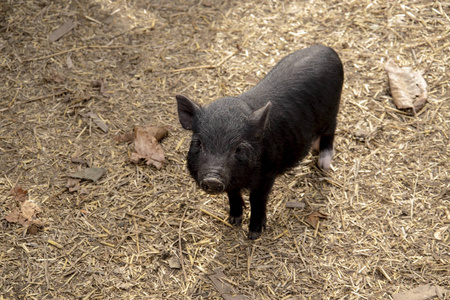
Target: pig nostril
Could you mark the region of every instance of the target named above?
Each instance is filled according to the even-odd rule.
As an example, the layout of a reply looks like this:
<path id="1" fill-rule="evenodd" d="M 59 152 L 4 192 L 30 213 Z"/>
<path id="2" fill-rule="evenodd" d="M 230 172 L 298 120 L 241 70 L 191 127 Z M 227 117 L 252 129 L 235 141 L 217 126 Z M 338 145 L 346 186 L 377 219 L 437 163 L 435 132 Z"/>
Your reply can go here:
<path id="1" fill-rule="evenodd" d="M 217 194 L 223 192 L 225 188 L 224 184 L 218 179 L 213 177 L 210 177 L 203 179 L 200 184 L 201 188 L 207 192 L 213 194 Z"/>

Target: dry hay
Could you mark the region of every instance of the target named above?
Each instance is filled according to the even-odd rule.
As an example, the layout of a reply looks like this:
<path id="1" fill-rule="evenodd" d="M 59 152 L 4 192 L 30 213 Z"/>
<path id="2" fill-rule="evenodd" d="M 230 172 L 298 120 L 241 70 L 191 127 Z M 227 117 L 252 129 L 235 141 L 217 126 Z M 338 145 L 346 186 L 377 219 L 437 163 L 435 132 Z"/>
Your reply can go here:
<path id="1" fill-rule="evenodd" d="M 450 3 L 442 1 L 216 1 L 212 0 L 194 1 L 33 1 L 27 0 L 0 2 L 0 64 L 2 75 L 0 90 L 0 216 L 0 293 L 3 299 L 41 299 L 60 298 L 101 299 L 161 298 L 182 299 L 222 299 L 210 275 L 221 268 L 226 285 L 246 299 L 391 299 L 393 294 L 428 283 L 448 288 L 450 284 L 450 232 L 446 230 L 439 241 L 434 234 L 450 223 L 449 158 L 449 57 Z M 309 156 L 299 166 L 276 181 L 269 206 L 268 228 L 256 242 L 247 241 L 248 213 L 240 230 L 226 226 L 227 204 L 225 196 L 209 196 L 198 190 L 184 168 L 190 134 L 179 127 L 173 95 L 181 92 L 205 104 L 223 95 L 236 95 L 253 86 L 284 54 L 319 42 L 335 48 L 344 62 L 346 74 L 332 172 L 323 175 L 315 166 L 316 157 Z M 398 63 L 424 70 L 429 89 L 429 102 L 416 117 L 397 111 L 392 104 L 383 64 L 391 57 Z M 129 163 L 130 144 L 115 144 L 113 136 L 130 130 L 135 124 L 169 125 L 172 129 L 163 144 L 168 162 L 162 170 Z M 35 235 L 24 234 L 24 229 L 3 219 L 15 201 L 8 191 L 20 184 L 41 207 L 47 226 Z M 67 175 L 80 167 L 70 158 L 82 158 L 91 165 L 108 169 L 106 175 L 97 182 L 82 182 L 80 191 L 71 193 L 66 189 Z M 304 217 L 314 210 L 331 215 L 315 230 L 307 225 Z M 55 42 L 48 42 L 48 35 L 70 19 L 78 25 Z M 110 129 L 105 134 L 92 120 L 84 116 L 94 111 Z M 305 203 L 305 209 L 284 208 L 287 200 Z M 106 96 L 90 82 L 103 79 Z"/>

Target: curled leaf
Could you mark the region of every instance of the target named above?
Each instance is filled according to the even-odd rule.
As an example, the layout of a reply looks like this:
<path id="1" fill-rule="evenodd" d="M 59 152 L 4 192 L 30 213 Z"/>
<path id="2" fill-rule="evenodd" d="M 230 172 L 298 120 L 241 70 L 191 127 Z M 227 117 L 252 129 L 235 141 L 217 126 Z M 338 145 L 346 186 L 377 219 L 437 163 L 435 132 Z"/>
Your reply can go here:
<path id="1" fill-rule="evenodd" d="M 385 69 L 388 75 L 391 92 L 395 104 L 398 109 L 407 109 L 411 110 L 415 113 L 422 109 L 426 102 L 427 98 L 427 84 L 420 72 L 414 71 L 409 67 L 398 67 L 394 61 L 390 59 L 385 65 Z"/>
<path id="2" fill-rule="evenodd" d="M 20 209 L 15 209 L 10 213 L 5 216 L 5 218 L 8 222 L 20 224 L 27 227 L 27 232 L 33 234 L 37 232 L 41 227 L 45 224 L 37 218 L 37 215 L 42 212 L 42 210 L 37 203 L 27 200 L 20 204 Z"/>
<path id="3" fill-rule="evenodd" d="M 168 129 L 160 127 L 142 126 L 134 126 L 134 140 L 136 153 L 132 153 L 130 159 L 132 163 L 138 163 L 141 159 L 145 159 L 147 164 L 152 164 L 158 169 L 160 169 L 165 161 L 164 151 L 158 141 L 168 134 Z"/>
<path id="4" fill-rule="evenodd" d="M 68 183 L 67 181 L 66 187 L 68 188 L 69 192 L 74 192 L 79 190 L 80 188 L 80 180 L 82 179 L 72 178 L 68 178 Z"/>
<path id="5" fill-rule="evenodd" d="M 329 217 L 329 215 L 318 211 L 315 211 L 310 214 L 309 214 L 305 220 L 306 222 L 307 223 L 315 229 L 316 229 L 320 219 L 328 219 Z"/>

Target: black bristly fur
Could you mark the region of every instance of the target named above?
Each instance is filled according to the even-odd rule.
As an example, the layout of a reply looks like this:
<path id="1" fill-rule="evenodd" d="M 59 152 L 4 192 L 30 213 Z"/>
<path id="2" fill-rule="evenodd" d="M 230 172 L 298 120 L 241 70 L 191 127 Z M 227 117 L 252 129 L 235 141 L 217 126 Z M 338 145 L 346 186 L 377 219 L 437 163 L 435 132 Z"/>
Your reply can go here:
<path id="1" fill-rule="evenodd" d="M 230 224 L 238 225 L 242 222 L 243 202 L 241 189 L 248 189 L 250 193 L 251 214 L 248 237 L 255 240 L 261 233 L 266 221 L 266 209 L 267 199 L 276 177 L 295 165 L 306 156 L 315 138 L 320 138 L 320 151 L 332 150 L 337 115 L 343 82 L 343 66 L 337 54 L 330 48 L 318 45 L 292 53 L 283 59 L 252 89 L 237 97 L 226 97 L 220 99 L 203 108 L 183 96 L 177 95 L 179 120 L 184 128 L 193 131 L 191 146 L 187 158 L 188 170 L 199 185 L 206 178 L 218 179 L 224 186 L 229 198 L 230 208 Z"/>

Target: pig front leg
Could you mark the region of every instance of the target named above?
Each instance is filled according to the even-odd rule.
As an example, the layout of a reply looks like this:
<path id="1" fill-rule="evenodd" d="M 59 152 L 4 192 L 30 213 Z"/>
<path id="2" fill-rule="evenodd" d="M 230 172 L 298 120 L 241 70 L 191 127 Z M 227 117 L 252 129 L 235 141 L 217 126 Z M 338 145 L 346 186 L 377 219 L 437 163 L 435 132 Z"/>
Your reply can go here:
<path id="1" fill-rule="evenodd" d="M 262 233 L 262 229 L 266 227 L 266 208 L 268 197 L 274 183 L 275 177 L 274 175 L 273 177 L 267 178 L 261 182 L 259 184 L 257 188 L 251 190 L 250 195 L 251 212 L 249 229 L 248 238 L 254 240 L 258 238 Z"/>
<path id="2" fill-rule="evenodd" d="M 236 226 L 240 226 L 243 216 L 243 209 L 244 203 L 239 189 L 235 190 L 232 190 L 228 192 L 229 203 L 230 207 L 229 218 L 229 223 L 232 225 Z"/>

